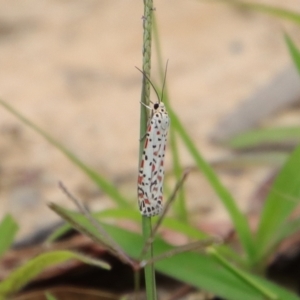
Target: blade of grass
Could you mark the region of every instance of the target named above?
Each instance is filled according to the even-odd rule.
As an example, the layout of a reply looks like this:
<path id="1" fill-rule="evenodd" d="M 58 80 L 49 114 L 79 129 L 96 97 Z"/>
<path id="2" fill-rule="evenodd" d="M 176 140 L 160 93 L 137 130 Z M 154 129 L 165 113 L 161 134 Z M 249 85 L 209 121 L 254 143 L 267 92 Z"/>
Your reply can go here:
<path id="1" fill-rule="evenodd" d="M 172 163 L 173 173 L 175 177 L 176 181 L 179 181 L 183 173 L 183 168 L 180 162 L 179 154 L 178 149 L 178 142 L 176 138 L 176 134 L 172 128 L 170 131 L 170 145 L 172 156 Z M 188 222 L 188 217 L 185 198 L 184 185 L 178 192 L 177 198 L 173 206 L 173 211 L 174 211 L 177 218 L 178 219 L 184 222 Z M 164 98 L 167 98 L 167 94 L 166 92 L 166 97 Z"/>
<path id="2" fill-rule="evenodd" d="M 181 253 L 158 262 L 155 265 L 157 270 L 167 275 L 187 283 L 198 288 L 209 291 L 227 299 L 236 300 L 265 300 L 266 298 L 254 288 L 238 276 L 223 267 L 212 258 L 200 253 L 189 252 L 185 253 Z M 139 235 L 111 225 L 104 225 L 103 223 L 104 228 L 124 250 L 127 254 L 134 258 L 138 258 L 140 254 L 140 250 L 144 242 L 143 238 Z M 279 299 L 292 300 L 299 300 L 299 298 L 291 293 L 259 277 L 248 274 L 252 278 L 268 289 L 272 290 L 273 293 L 279 295 Z M 77 223 L 82 227 L 86 227 L 85 230 L 97 235 L 98 234 L 94 227 L 80 214 L 63 209 L 69 221 L 73 223 Z M 158 236 L 155 241 L 154 256 L 170 251 L 174 248 L 163 241 Z"/>
<path id="3" fill-rule="evenodd" d="M 266 254 L 270 252 L 270 247 L 272 247 L 276 233 L 280 232 L 283 225 L 292 212 L 300 202 L 300 175 L 299 171 L 300 151 L 300 147 L 299 145 L 290 156 L 278 175 L 266 199 L 261 215 L 260 221 L 256 235 L 256 252 L 255 263 L 258 265 L 263 265 L 262 261 L 266 259 Z"/>
<path id="4" fill-rule="evenodd" d="M 101 235 L 101 238 L 104 245 L 108 248 L 116 255 L 120 258 L 120 260 L 124 261 L 130 264 L 132 263 L 132 262 L 119 246 L 106 232 L 100 224 L 89 212 L 84 205 L 81 204 L 79 200 L 72 195 L 62 183 L 60 181 L 59 186 L 64 193 L 75 205 L 79 210 L 89 221 L 98 231 Z"/>
<path id="5" fill-rule="evenodd" d="M 243 134 L 237 136 L 229 140 L 228 145 L 233 148 L 237 150 L 241 150 L 245 149 L 261 147 L 278 145 L 287 144 L 291 144 L 295 145 L 300 142 L 300 127 L 289 128 L 283 127 L 279 127 L 277 128 L 269 128 L 250 131 Z M 300 77 L 299 82 L 300 84 Z"/>
<path id="6" fill-rule="evenodd" d="M 173 172 L 172 172 L 175 177 L 176 182 L 179 181 L 183 173 L 183 167 L 181 164 L 178 149 L 178 143 L 175 132 L 173 129 L 171 124 L 169 132 L 169 141 L 172 158 L 172 166 Z M 179 190 L 176 202 L 174 204 L 173 209 L 178 219 L 184 222 L 188 222 L 188 214 L 186 206 L 184 186 Z M 162 53 L 161 49 L 159 36 L 157 22 L 155 16 L 153 16 L 153 39 L 154 37 L 155 50 L 157 54 L 158 62 L 160 77 L 160 82 L 163 82 L 164 78 L 164 65 L 162 59 Z M 164 91 L 164 97 L 163 102 L 168 104 L 169 100 L 167 84 L 165 84 Z"/>
<path id="7" fill-rule="evenodd" d="M 45 253 L 38 256 L 34 258 L 27 262 L 21 267 L 12 272 L 7 278 L 0 283 L 0 299 L 8 299 L 9 295 L 11 295 L 19 290 L 39 274 L 45 269 L 70 260 L 73 259 L 79 260 L 85 263 L 100 267 L 109 270 L 110 266 L 106 263 L 100 260 L 96 260 L 80 254 L 68 251 L 55 251 L 53 252 Z"/>
<path id="8" fill-rule="evenodd" d="M 46 132 L 40 128 L 20 113 L 7 103 L 0 99 L 0 103 L 5 109 L 11 113 L 26 125 L 31 128 L 45 139 L 56 148 L 61 151 L 64 155 L 78 167 L 94 182 L 99 186 L 101 190 L 109 196 L 118 206 L 123 207 L 130 207 L 130 202 L 124 196 L 120 194 L 117 188 L 98 173 L 94 170 L 89 167 L 85 164 L 77 157 L 70 151 Z"/>
<path id="9" fill-rule="evenodd" d="M 124 252 L 119 246 L 116 248 L 105 241 L 105 237 L 100 233 L 106 230 L 104 229 L 98 230 L 99 226 L 103 227 L 100 223 L 96 226 L 85 216 L 81 214 L 77 215 L 78 218 L 74 221 L 73 215 L 68 212 L 63 208 L 51 202 L 48 206 L 66 221 L 70 224 L 76 229 L 80 232 L 91 238 L 92 240 L 101 245 L 125 263 L 130 265 L 134 270 L 136 265 Z M 104 236 L 109 236 L 106 232 Z"/>
<path id="10" fill-rule="evenodd" d="M 13 219 L 11 215 L 7 214 L 3 219 L 0 224 L 0 257 L 9 249 L 14 240 L 16 234 L 18 230 L 18 226 L 14 219 Z"/>
<path id="11" fill-rule="evenodd" d="M 176 233 L 180 233 L 193 240 L 204 240 L 210 237 L 205 233 L 200 230 L 180 221 L 178 221 L 174 218 L 166 217 L 163 220 L 162 225 L 166 228 L 175 231 Z M 140 223 L 140 215 L 137 211 L 122 209 L 113 209 L 94 213 L 91 215 L 98 220 L 101 224 L 105 224 L 105 220 L 110 221 L 110 219 L 115 219 L 113 220 L 122 219 L 131 220 L 137 223 Z M 219 251 L 221 251 L 223 255 L 229 258 L 233 261 L 236 261 L 240 265 L 245 265 L 245 261 L 240 257 L 237 256 L 235 251 L 230 248 L 224 244 L 224 245 L 218 247 Z M 50 243 L 54 241 L 72 229 L 72 226 L 68 224 L 64 224 L 59 228 L 50 236 L 48 238 L 46 242 Z M 79 231 L 85 233 L 85 232 L 79 229 Z M 154 220 L 158 218 L 153 218 Z M 96 242 L 98 241 L 94 239 Z"/>
<path id="12" fill-rule="evenodd" d="M 166 228 L 185 235 L 189 238 L 194 239 L 202 239 L 207 237 L 207 235 L 199 229 L 195 228 L 190 225 L 180 221 L 176 220 L 175 218 L 165 217 L 163 221 L 162 225 Z M 101 222 L 105 222 L 106 220 L 113 219 L 115 220 L 120 219 L 124 219 L 133 221 L 140 224 L 140 214 L 136 210 L 122 209 L 109 209 L 111 210 L 99 211 L 101 212 L 92 213 L 92 216 L 98 220 L 101 220 Z M 50 243 L 54 241 L 69 231 L 72 227 L 68 224 L 64 224 L 56 230 L 48 237 L 46 242 Z"/>
<path id="13" fill-rule="evenodd" d="M 257 250 L 256 265 L 264 265 L 264 261 L 273 250 L 280 242 L 284 238 L 289 234 L 292 234 L 298 228 L 299 224 L 298 220 L 290 222 L 286 222 L 287 218 L 296 207 L 299 202 L 300 191 L 298 187 L 300 182 L 300 178 L 297 166 L 300 158 L 300 147 L 298 147 L 289 158 L 274 183 L 269 194 L 261 216 L 260 224 L 257 233 L 257 239 L 259 246 Z M 286 33 L 285 39 L 294 62 L 294 63 L 300 73 L 300 52 Z M 294 130 L 299 133 L 299 128 Z"/>
<path id="14" fill-rule="evenodd" d="M 300 218 L 293 220 L 289 220 L 283 223 L 282 227 L 280 228 L 278 232 L 276 232 L 274 236 L 273 241 L 270 241 L 270 245 L 272 242 L 273 246 L 272 244 L 269 248 L 273 250 L 275 248 L 286 238 L 298 233 L 300 230 Z M 269 256 L 273 254 L 272 253 L 273 251 L 271 252 L 270 250 L 270 253 L 265 256 Z"/>
<path id="15" fill-rule="evenodd" d="M 262 294 L 238 276 L 223 267 L 213 259 L 206 255 L 192 252 L 181 253 L 158 262 L 155 265 L 157 270 L 165 274 L 203 290 L 209 291 L 225 299 L 236 300 L 267 300 Z M 106 227 L 107 231 L 118 241 L 124 250 L 131 256 L 136 257 L 139 255 L 139 246 L 144 242 L 137 235 L 130 232 L 125 233 L 121 228 L 112 228 L 110 225 L 110 228 Z M 248 274 L 248 276 L 262 285 L 267 289 L 278 295 L 280 299 L 291 300 L 299 299 L 297 296 L 259 277 Z M 166 252 L 172 250 L 172 247 L 157 237 L 155 243 L 155 248 L 154 257 Z"/>
<path id="16" fill-rule="evenodd" d="M 58 299 L 51 294 L 52 293 L 47 292 L 45 294 L 47 300 L 56 300 Z"/>
<path id="17" fill-rule="evenodd" d="M 300 73 L 300 53 L 298 49 L 295 45 L 290 37 L 286 34 L 285 35 L 285 40 L 289 50 L 291 56 L 293 60 L 294 64 L 297 68 L 299 75 Z"/>
<path id="18" fill-rule="evenodd" d="M 268 14 L 277 17 L 294 22 L 300 24 L 300 14 L 293 11 L 278 7 L 272 6 L 265 4 L 256 3 L 252 2 L 248 2 L 236 0 L 215 0 L 215 2 L 224 2 L 222 3 L 233 5 L 240 8 L 252 10 L 259 12 Z"/>
<path id="19" fill-rule="evenodd" d="M 253 237 L 251 234 L 248 222 L 242 213 L 238 208 L 233 198 L 227 189 L 224 187 L 215 173 L 208 163 L 204 160 L 181 123 L 179 119 L 172 109 L 168 107 L 169 114 L 171 118 L 173 126 L 180 136 L 184 143 L 187 148 L 194 159 L 197 166 L 202 172 L 210 184 L 213 188 L 215 192 L 219 197 L 226 208 L 230 216 L 236 230 L 238 234 L 244 249 L 250 262 L 255 254 L 255 246 L 253 241 Z"/>
<path id="20" fill-rule="evenodd" d="M 204 240 L 198 241 L 181 246 L 178 246 L 167 252 L 166 252 L 154 257 L 150 260 L 146 261 L 144 260 L 140 262 L 140 266 L 143 267 L 148 264 L 152 264 L 158 261 L 172 257 L 172 256 L 186 252 L 196 251 L 204 251 L 206 247 L 210 246 L 213 244 L 217 244 L 221 242 L 221 240 L 217 238 L 212 238 L 212 237 Z"/>
<path id="21" fill-rule="evenodd" d="M 279 299 L 279 296 L 270 289 L 269 289 L 259 282 L 253 278 L 249 276 L 244 272 L 243 272 L 232 265 L 217 252 L 215 248 L 211 247 L 208 247 L 207 252 L 208 253 L 214 257 L 218 262 L 228 270 L 238 277 L 242 280 L 249 285 L 250 285 L 259 292 L 263 296 L 267 298 L 265 299 L 270 299 L 274 300 Z"/>
<path id="22" fill-rule="evenodd" d="M 213 167 L 218 170 L 223 168 L 227 169 L 228 168 L 241 168 L 255 166 L 260 166 L 258 167 L 267 166 L 271 166 L 274 168 L 278 168 L 282 166 L 286 162 L 288 157 L 288 153 L 281 151 L 271 151 L 266 152 L 249 152 L 234 154 L 211 162 Z"/>

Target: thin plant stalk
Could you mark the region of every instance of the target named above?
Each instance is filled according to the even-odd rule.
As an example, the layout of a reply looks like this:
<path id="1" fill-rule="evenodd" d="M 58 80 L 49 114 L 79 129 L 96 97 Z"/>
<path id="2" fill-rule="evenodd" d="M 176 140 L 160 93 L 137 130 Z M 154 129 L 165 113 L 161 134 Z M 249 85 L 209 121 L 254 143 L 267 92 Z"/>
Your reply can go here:
<path id="1" fill-rule="evenodd" d="M 84 205 L 82 205 L 78 199 L 73 196 L 63 184 L 62 182 L 59 182 L 59 186 L 60 188 L 63 192 L 76 206 L 79 210 L 91 223 L 98 230 L 102 237 L 103 241 L 103 245 L 106 247 L 113 253 L 122 261 L 130 265 L 135 269 L 136 268 L 136 264 L 130 259 L 120 247 L 110 236 L 105 230 L 98 222 L 96 219 L 94 219 L 87 209 L 86 209 Z"/>
<path id="2" fill-rule="evenodd" d="M 146 131 L 147 125 L 147 113 L 145 105 L 150 105 L 150 84 L 146 77 L 150 78 L 151 62 L 152 27 L 153 0 L 144 0 L 143 32 L 143 73 L 147 76 L 143 76 L 142 93 L 141 97 L 141 101 L 144 105 L 141 105 L 140 112 L 140 137 L 143 137 Z M 146 292 L 147 300 L 157 300 L 154 264 L 150 264 L 145 267 L 144 271 L 145 273 L 145 278 Z M 152 226 L 150 217 L 142 216 L 142 224 L 143 238 L 145 243 L 152 234 Z M 153 258 L 153 248 L 152 243 L 147 253 L 145 253 L 144 259 L 148 260 Z M 144 140 L 140 138 L 139 153 L 139 168 L 141 160 L 144 144 Z"/>
<path id="3" fill-rule="evenodd" d="M 152 258 L 151 260 L 147 261 L 144 260 L 140 262 L 140 266 L 143 267 L 149 264 L 152 264 L 156 262 L 173 256 L 179 254 L 186 252 L 195 251 L 195 250 L 202 251 L 204 252 L 208 246 L 212 246 L 214 244 L 219 244 L 222 242 L 221 238 L 217 237 L 212 237 L 210 238 L 206 238 L 208 239 L 198 241 L 184 245 L 176 247 L 173 249 L 169 251 L 163 253 Z"/>
<path id="4" fill-rule="evenodd" d="M 39 134 L 57 149 L 63 153 L 71 162 L 78 167 L 93 181 L 101 188 L 103 192 L 107 194 L 112 199 L 121 207 L 126 208 L 130 207 L 130 201 L 122 196 L 116 187 L 108 181 L 102 176 L 94 170 L 88 166 L 76 156 L 62 144 L 45 131 L 39 127 L 19 112 L 10 105 L 4 101 L 0 99 L 0 105 L 4 107 L 8 111 L 14 115 L 19 120 Z"/>

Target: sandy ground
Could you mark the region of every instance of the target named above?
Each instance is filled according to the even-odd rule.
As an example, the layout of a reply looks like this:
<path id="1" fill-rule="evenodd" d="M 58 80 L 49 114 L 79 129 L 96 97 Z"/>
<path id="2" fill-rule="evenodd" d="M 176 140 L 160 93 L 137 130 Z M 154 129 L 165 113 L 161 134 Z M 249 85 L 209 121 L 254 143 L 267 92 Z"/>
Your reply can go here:
<path id="1" fill-rule="evenodd" d="M 136 183 L 139 130 L 139 110 L 141 75 L 133 66 L 141 66 L 143 1 L 79 0 L 60 1 L 20 0 L 7 1 L 1 0 L 0 25 L 0 97 L 9 103 L 53 136 L 85 162 L 112 181 L 134 201 L 136 196 Z M 289 23 L 285 24 L 265 15 L 236 9 L 222 4 L 198 1 L 160 0 L 155 3 L 164 60 L 170 59 L 167 81 L 173 107 L 203 154 L 209 160 L 219 158 L 225 150 L 210 143 L 209 135 L 215 124 L 241 101 L 267 82 L 291 61 L 281 32 L 284 27 L 292 34 L 296 32 L 296 27 Z M 45 205 L 50 201 L 71 207 L 70 203 L 57 187 L 58 180 L 63 180 L 72 192 L 88 203 L 94 203 L 98 209 L 114 206 L 111 201 L 100 195 L 98 188 L 57 150 L 5 110 L 0 108 L 0 217 L 10 211 L 21 225 L 20 237 L 58 219 Z M 217 220 L 226 219 L 226 212 L 203 178 L 199 175 L 187 182 L 189 193 L 189 208 L 197 219 Z M 231 180 L 224 178 L 225 182 L 237 198 L 240 206 L 247 212 L 249 195 L 254 183 L 241 185 L 236 178 Z M 284 8 L 298 9 L 298 0 L 285 0 Z M 187 165 L 193 162 L 185 149 L 180 149 L 183 162 Z M 269 0 L 269 4 L 283 5 L 281 0 Z M 154 58 L 152 78 L 157 74 L 157 66 Z M 170 168 L 170 155 L 165 167 Z"/>

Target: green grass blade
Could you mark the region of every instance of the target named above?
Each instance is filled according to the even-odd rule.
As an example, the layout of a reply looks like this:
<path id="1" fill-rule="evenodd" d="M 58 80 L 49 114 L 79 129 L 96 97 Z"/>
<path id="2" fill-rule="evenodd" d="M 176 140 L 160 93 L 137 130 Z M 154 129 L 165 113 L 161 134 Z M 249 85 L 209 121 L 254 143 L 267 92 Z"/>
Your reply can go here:
<path id="1" fill-rule="evenodd" d="M 156 263 L 155 267 L 158 271 L 198 288 L 214 293 L 227 299 L 236 300 L 265 300 L 266 298 L 258 291 L 249 284 L 233 273 L 229 271 L 209 256 L 202 254 L 192 252 L 188 253 L 181 253 L 163 260 Z M 102 224 L 108 233 L 122 248 L 127 254 L 134 258 L 138 258 L 144 242 L 142 236 L 111 225 Z M 247 274 L 250 278 L 274 293 L 281 299 L 290 300 L 299 300 L 299 298 L 287 291 L 258 277 Z M 81 227 L 85 227 L 94 234 L 98 234 L 94 227 L 88 224 L 83 216 L 77 213 L 64 209 L 64 212 L 72 222 L 79 223 Z M 174 248 L 166 243 L 158 237 L 154 240 L 154 255 L 157 256 L 172 250 Z"/>
<path id="2" fill-rule="evenodd" d="M 69 220 L 69 213 L 63 208 L 55 204 L 50 204 L 50 208 L 52 209 L 79 231 L 87 235 L 96 242 L 99 243 L 104 244 L 103 238 L 97 230 L 95 232 L 93 229 L 93 225 L 83 216 L 79 214 L 77 217 L 80 221 L 80 222 L 73 223 L 73 219 Z M 194 228 L 187 224 L 172 218 L 165 217 L 163 221 L 164 227 L 177 232 L 177 233 L 181 233 L 194 240 L 204 239 L 208 237 L 206 234 L 195 228 Z M 136 211 L 123 209 L 117 209 L 113 210 L 108 210 L 92 214 L 93 217 L 97 220 L 101 221 L 101 225 L 107 219 L 129 219 L 139 224 L 140 222 L 140 215 Z M 64 234 L 66 234 L 72 227 L 68 224 L 63 225 L 49 236 L 46 243 L 50 243 L 52 242 Z M 79 226 L 84 223 L 84 227 Z M 155 216 L 154 220 L 158 219 Z"/>
<path id="3" fill-rule="evenodd" d="M 203 290 L 209 291 L 225 299 L 236 300 L 265 300 L 266 298 L 254 288 L 243 280 L 219 264 L 213 259 L 206 255 L 192 252 L 178 254 L 156 263 L 156 269 L 164 274 L 172 277 Z M 109 232 L 128 254 L 135 258 L 142 244 L 141 238 L 136 234 L 126 231 L 122 229 L 106 225 L 105 229 Z M 279 299 L 292 300 L 300 299 L 291 293 L 261 278 L 247 274 L 247 276 L 277 295 Z M 154 241 L 155 257 L 174 248 L 158 238 Z"/>
<path id="4" fill-rule="evenodd" d="M 269 289 L 263 284 L 253 278 L 244 272 L 235 267 L 220 255 L 216 249 L 212 247 L 208 247 L 207 252 L 208 253 L 213 256 L 216 260 L 230 272 L 231 272 L 242 280 L 247 284 L 251 286 L 259 292 L 263 296 L 267 299 L 271 299 L 274 300 L 279 299 L 278 295 L 271 290 Z"/>
<path id="5" fill-rule="evenodd" d="M 281 243 L 284 239 L 289 237 L 295 234 L 300 231 L 300 218 L 292 220 L 287 220 L 276 234 L 274 235 L 274 239 L 273 246 L 269 247 L 272 249 L 274 248 Z M 272 255 L 272 253 L 269 254 Z"/>
<path id="6" fill-rule="evenodd" d="M 7 214 L 3 219 L 0 224 L 0 257 L 9 249 L 14 240 L 16 234 L 18 230 L 18 226 L 14 219 L 13 219 L 11 215 Z"/>
<path id="7" fill-rule="evenodd" d="M 299 75 L 300 73 L 300 53 L 298 49 L 295 45 L 290 37 L 286 34 L 285 35 L 285 40 L 290 52 L 290 54 L 293 60 L 294 64 L 297 68 Z"/>
<path id="8" fill-rule="evenodd" d="M 289 127 L 291 128 L 283 127 L 278 128 L 271 128 L 255 130 L 244 133 L 233 138 L 228 142 L 229 146 L 237 150 L 249 149 L 250 148 L 270 146 L 287 144 L 287 145 L 291 144 L 294 145 L 300 142 L 300 127 Z"/>
<path id="9" fill-rule="evenodd" d="M 198 229 L 193 227 L 187 223 L 174 219 L 176 218 L 165 217 L 162 224 L 164 228 L 166 228 L 182 234 L 193 240 L 202 239 L 207 237 L 207 234 Z M 107 220 L 116 219 L 114 220 L 123 219 L 130 220 L 140 224 L 140 213 L 134 210 L 124 209 L 111 209 L 91 214 L 93 217 L 102 222 L 104 222 Z M 52 242 L 70 230 L 72 226 L 65 224 L 59 228 L 55 231 L 48 237 L 47 242 Z M 154 220 L 158 218 L 153 218 Z"/>
<path id="10" fill-rule="evenodd" d="M 117 188 L 98 173 L 94 170 L 89 167 L 85 164 L 77 157 L 70 151 L 46 132 L 40 128 L 20 113 L 7 103 L 0 99 L 0 105 L 2 105 L 5 109 L 11 113 L 26 125 L 31 128 L 45 139 L 56 148 L 61 151 L 64 155 L 78 167 L 94 182 L 98 185 L 101 190 L 105 193 L 118 205 L 122 207 L 129 207 L 129 201 L 124 196 L 119 193 Z"/>
<path id="11" fill-rule="evenodd" d="M 189 238 L 194 239 L 202 239 L 207 237 L 208 235 L 198 229 L 193 227 L 186 223 L 171 217 L 165 217 L 162 223 L 163 227 L 185 235 Z M 100 222 L 105 222 L 106 219 L 125 219 L 134 221 L 138 223 L 140 222 L 140 214 L 136 211 L 125 209 L 110 209 L 93 214 L 97 219 L 102 221 Z M 158 217 L 154 217 L 153 220 L 157 220 Z"/>
<path id="12" fill-rule="evenodd" d="M 202 172 L 210 184 L 213 188 L 215 192 L 219 197 L 226 208 L 231 218 L 235 228 L 238 234 L 245 251 L 247 253 L 248 259 L 252 260 L 251 259 L 255 253 L 253 240 L 247 220 L 242 213 L 238 208 L 233 198 L 229 192 L 222 184 L 213 170 L 208 163 L 204 160 L 189 136 L 176 115 L 170 107 L 168 107 L 168 111 L 171 117 L 172 122 L 173 126 L 180 136 L 184 143 L 187 148 L 194 159 L 197 166 Z"/>
<path id="13" fill-rule="evenodd" d="M 176 135 L 173 129 L 171 127 L 170 132 L 170 142 L 172 157 L 173 173 L 177 182 L 181 179 L 183 172 L 184 172 L 181 164 L 180 161 L 178 150 L 178 142 L 176 138 Z M 173 209 L 178 220 L 180 220 L 184 222 L 188 222 L 188 216 L 185 199 L 184 184 L 179 190 L 177 194 L 176 199 L 173 204 Z"/>
<path id="14" fill-rule="evenodd" d="M 165 217 L 162 224 L 164 228 L 171 230 L 177 233 L 183 234 L 191 240 L 201 240 L 206 239 L 210 236 L 198 229 L 193 227 L 187 223 L 174 219 L 176 218 Z M 91 214 L 93 217 L 103 224 L 112 219 L 117 220 L 121 219 L 130 220 L 140 224 L 140 214 L 134 210 L 122 209 L 111 209 Z M 219 251 L 221 251 L 224 256 L 228 257 L 232 260 L 235 261 L 241 265 L 245 264 L 241 257 L 237 257 L 236 253 L 229 246 L 224 245 L 219 247 Z M 65 224 L 52 233 L 47 240 L 48 244 L 52 242 L 61 236 L 67 233 L 72 227 L 70 224 Z M 83 217 L 78 217 L 79 218 L 85 218 Z M 153 218 L 154 220 L 158 218 Z"/>
<path id="15" fill-rule="evenodd" d="M 100 260 L 96 260 L 80 254 L 68 251 L 52 251 L 54 252 L 45 253 L 38 256 L 32 259 L 16 270 L 11 273 L 7 278 L 0 283 L 0 299 L 7 299 L 11 295 L 15 293 L 28 283 L 45 269 L 68 261 L 72 259 L 80 260 L 85 263 L 100 267 L 109 270 L 110 266 L 106 263 Z"/>
<path id="16" fill-rule="evenodd" d="M 85 215 L 81 214 L 77 215 L 77 219 L 75 219 L 73 214 L 62 207 L 51 202 L 48 206 L 55 212 L 76 229 L 80 232 L 91 238 L 92 240 L 101 245 L 117 257 L 122 261 L 134 267 L 134 263 L 104 229 L 102 225 L 95 219 L 90 215 Z"/>
<path id="17" fill-rule="evenodd" d="M 239 7 L 241 8 L 253 10 L 259 12 L 268 14 L 272 16 L 287 20 L 296 23 L 300 24 L 300 14 L 289 10 L 264 4 L 256 3 L 252 2 L 248 2 L 236 0 L 216 0 L 217 2 L 221 2 Z"/>
<path id="18" fill-rule="evenodd" d="M 47 292 L 45 294 L 47 300 L 56 300 L 58 299 L 54 297 L 51 293 Z"/>
<path id="19" fill-rule="evenodd" d="M 280 232 L 282 227 L 292 212 L 297 206 L 300 200 L 300 174 L 299 170 L 300 152 L 300 147 L 298 147 L 290 156 L 277 177 L 269 193 L 262 211 L 260 222 L 257 232 L 256 239 L 257 250 L 256 257 L 256 262 L 259 264 L 265 258 L 266 254 L 270 252 L 270 247 L 274 246 L 274 240 L 278 232 Z"/>
<path id="20" fill-rule="evenodd" d="M 282 166 L 286 162 L 289 155 L 287 152 L 281 151 L 271 151 L 266 152 L 262 151 L 258 152 L 253 151 L 249 152 L 244 152 L 236 154 L 231 155 L 215 161 L 213 162 L 213 166 L 217 169 L 237 168 L 241 168 L 257 166 L 259 167 L 266 166 L 271 166 L 274 168 L 278 168 Z"/>
<path id="21" fill-rule="evenodd" d="M 175 132 L 173 129 L 171 124 L 169 132 L 169 142 L 172 158 L 172 165 L 173 173 L 177 183 L 181 179 L 183 172 L 183 168 L 180 161 L 178 150 L 178 143 Z M 164 82 L 165 72 L 165 62 L 163 62 L 162 55 L 161 47 L 158 29 L 157 22 L 154 14 L 153 19 L 153 36 L 155 51 L 157 55 L 158 65 L 160 76 L 160 82 Z M 184 185 L 178 192 L 176 199 L 173 205 L 173 209 L 178 219 L 183 221 L 188 222 L 188 214 L 186 206 Z M 169 97 L 167 85 L 167 81 L 164 88 L 164 97 L 163 101 L 167 106 L 169 103 Z"/>

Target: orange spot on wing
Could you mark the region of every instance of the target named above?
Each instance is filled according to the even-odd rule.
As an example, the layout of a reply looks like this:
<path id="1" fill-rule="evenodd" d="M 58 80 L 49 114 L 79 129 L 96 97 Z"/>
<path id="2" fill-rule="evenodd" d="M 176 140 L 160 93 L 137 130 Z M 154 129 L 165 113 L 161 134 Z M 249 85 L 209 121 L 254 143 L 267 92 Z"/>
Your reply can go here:
<path id="1" fill-rule="evenodd" d="M 138 176 L 138 184 L 141 184 L 143 180 L 143 176 Z"/>

